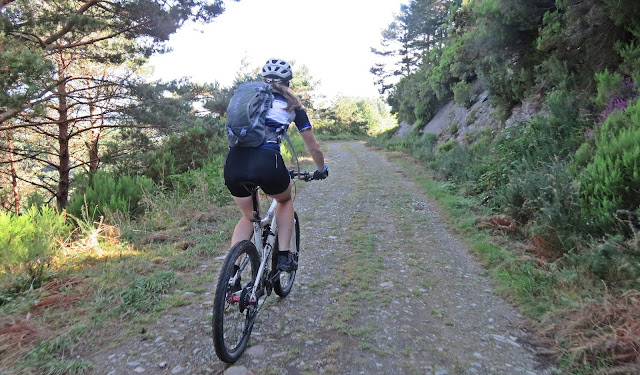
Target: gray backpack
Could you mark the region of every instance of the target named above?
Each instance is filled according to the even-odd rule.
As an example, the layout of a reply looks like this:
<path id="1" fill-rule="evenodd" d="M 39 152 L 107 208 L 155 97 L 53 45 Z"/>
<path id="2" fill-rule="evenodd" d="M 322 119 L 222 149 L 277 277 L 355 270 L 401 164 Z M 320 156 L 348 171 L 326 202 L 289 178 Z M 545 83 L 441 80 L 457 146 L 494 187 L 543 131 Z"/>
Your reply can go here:
<path id="1" fill-rule="evenodd" d="M 273 89 L 269 84 L 262 82 L 249 82 L 241 84 L 237 89 L 232 97 L 226 112 L 226 127 L 228 135 L 229 146 L 236 147 L 255 147 L 259 146 L 264 142 L 266 135 L 266 128 L 265 123 L 267 110 L 270 108 L 273 102 Z"/>

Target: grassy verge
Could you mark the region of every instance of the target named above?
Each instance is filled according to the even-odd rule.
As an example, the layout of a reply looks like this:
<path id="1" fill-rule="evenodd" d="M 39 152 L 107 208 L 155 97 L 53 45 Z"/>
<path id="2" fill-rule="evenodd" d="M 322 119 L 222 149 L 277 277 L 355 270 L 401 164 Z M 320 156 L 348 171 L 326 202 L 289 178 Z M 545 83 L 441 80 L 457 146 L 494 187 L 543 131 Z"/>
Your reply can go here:
<path id="1" fill-rule="evenodd" d="M 213 275 L 198 276 L 192 271 L 226 252 L 231 231 L 237 217 L 236 209 L 231 205 L 222 207 L 209 203 L 206 197 L 195 194 L 184 196 L 158 194 L 149 198 L 149 213 L 135 222 L 115 216 L 109 219 L 118 226 L 86 222 L 81 227 L 76 239 L 68 242 L 53 259 L 45 285 L 13 296 L 11 300 L 0 305 L 0 373 L 23 374 L 37 373 L 56 374 L 83 374 L 93 367 L 93 363 L 75 358 L 91 353 L 86 348 L 114 346 L 133 335 L 144 335 L 145 327 L 156 322 L 161 313 L 167 309 L 186 304 L 184 292 L 202 292 L 202 284 L 212 281 Z M 17 280 L 9 273 L 3 273 L 0 282 L 3 290 L 9 290 Z"/>

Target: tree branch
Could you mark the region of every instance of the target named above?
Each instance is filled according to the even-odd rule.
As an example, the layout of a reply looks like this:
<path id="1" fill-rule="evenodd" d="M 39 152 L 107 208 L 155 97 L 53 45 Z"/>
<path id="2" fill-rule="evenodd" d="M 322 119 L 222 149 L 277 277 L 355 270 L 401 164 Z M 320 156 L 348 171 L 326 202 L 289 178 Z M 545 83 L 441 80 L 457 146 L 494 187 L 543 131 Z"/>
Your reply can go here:
<path id="1" fill-rule="evenodd" d="M 75 22 L 74 21 L 70 21 L 54 34 L 50 35 L 47 39 L 43 41 L 41 46 L 44 48 L 49 49 L 48 47 L 65 35 L 71 31 L 74 26 Z M 79 15 L 84 13 L 93 6 L 99 4 L 101 0 L 88 0 L 85 4 L 78 9 L 75 13 Z"/>
<path id="2" fill-rule="evenodd" d="M 16 106 L 17 108 L 11 108 L 7 109 L 3 112 L 0 112 L 0 131 L 7 129 L 10 129 L 10 127 L 2 127 L 3 123 L 9 120 L 26 109 L 31 108 L 39 104 L 49 101 L 55 94 L 45 95 L 50 92 L 59 84 L 69 79 L 65 77 L 61 80 L 57 80 L 47 87 L 43 88 L 40 94 L 35 97 L 40 99 L 24 98 L 24 102 Z"/>
<path id="3" fill-rule="evenodd" d="M 49 166 L 57 169 L 58 165 L 44 158 L 39 157 L 38 155 L 52 156 L 56 156 L 57 154 L 49 152 L 29 152 L 29 150 L 19 149 L 14 149 L 14 154 L 24 158 L 19 161 L 25 160 L 34 160 Z M 8 153 L 8 149 L 0 148 L 0 149 Z M 0 163 L 0 164 L 4 164 L 5 162 Z"/>
<path id="4" fill-rule="evenodd" d="M 61 50 L 73 48 L 87 45 L 94 44 L 100 41 L 110 39 L 134 29 L 141 26 L 141 24 L 138 24 L 108 35 L 102 37 L 74 43 L 62 45 L 61 44 L 51 45 L 46 48 L 49 50 Z"/>

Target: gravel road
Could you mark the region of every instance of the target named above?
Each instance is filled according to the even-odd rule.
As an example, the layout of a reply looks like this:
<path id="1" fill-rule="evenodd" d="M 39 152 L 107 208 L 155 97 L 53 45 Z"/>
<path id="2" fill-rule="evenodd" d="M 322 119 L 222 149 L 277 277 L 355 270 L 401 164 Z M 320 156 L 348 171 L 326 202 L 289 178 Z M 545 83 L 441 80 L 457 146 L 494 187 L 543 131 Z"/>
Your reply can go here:
<path id="1" fill-rule="evenodd" d="M 521 314 L 493 292 L 493 287 L 481 267 L 463 244 L 447 228 L 434 206 L 413 182 L 402 175 L 397 167 L 380 153 L 367 149 L 361 142 L 336 142 L 328 144 L 326 156 L 331 172 L 327 180 L 306 184 L 298 189 L 295 205 L 301 221 L 302 246 L 298 276 L 292 293 L 285 300 L 272 296 L 258 318 L 247 351 L 234 366 L 226 365 L 218 361 L 212 348 L 210 323 L 214 281 L 222 259 L 213 259 L 193 273 L 194 280 L 201 279 L 203 293 L 184 292 L 185 306 L 167 311 L 157 323 L 151 323 L 140 336 L 113 347 L 98 348 L 89 360 L 96 364 L 95 374 L 364 374 L 551 374 L 536 358 Z"/>

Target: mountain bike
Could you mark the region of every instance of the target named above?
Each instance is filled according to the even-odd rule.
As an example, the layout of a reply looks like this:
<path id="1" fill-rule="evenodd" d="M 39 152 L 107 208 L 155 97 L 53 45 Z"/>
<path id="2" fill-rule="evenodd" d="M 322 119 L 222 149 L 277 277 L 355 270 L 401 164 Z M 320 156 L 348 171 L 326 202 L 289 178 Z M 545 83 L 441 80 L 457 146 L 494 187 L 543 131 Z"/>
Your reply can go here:
<path id="1" fill-rule="evenodd" d="M 286 297 L 291 291 L 297 271 L 283 272 L 276 270 L 276 254 L 279 249 L 275 211 L 277 202 L 273 200 L 264 218 L 260 217 L 258 193 L 259 186 L 247 185 L 253 201 L 253 240 L 244 240 L 233 245 L 226 257 L 219 275 L 213 305 L 213 338 L 215 351 L 219 359 L 228 363 L 235 363 L 243 353 L 247 346 L 256 318 L 267 298 L 273 292 L 281 297 Z M 297 263 L 300 249 L 300 227 L 297 213 L 294 212 L 294 224 L 291 239 L 290 248 Z M 310 182 L 314 176 L 308 172 L 296 172 L 289 170 L 290 177 Z"/>

